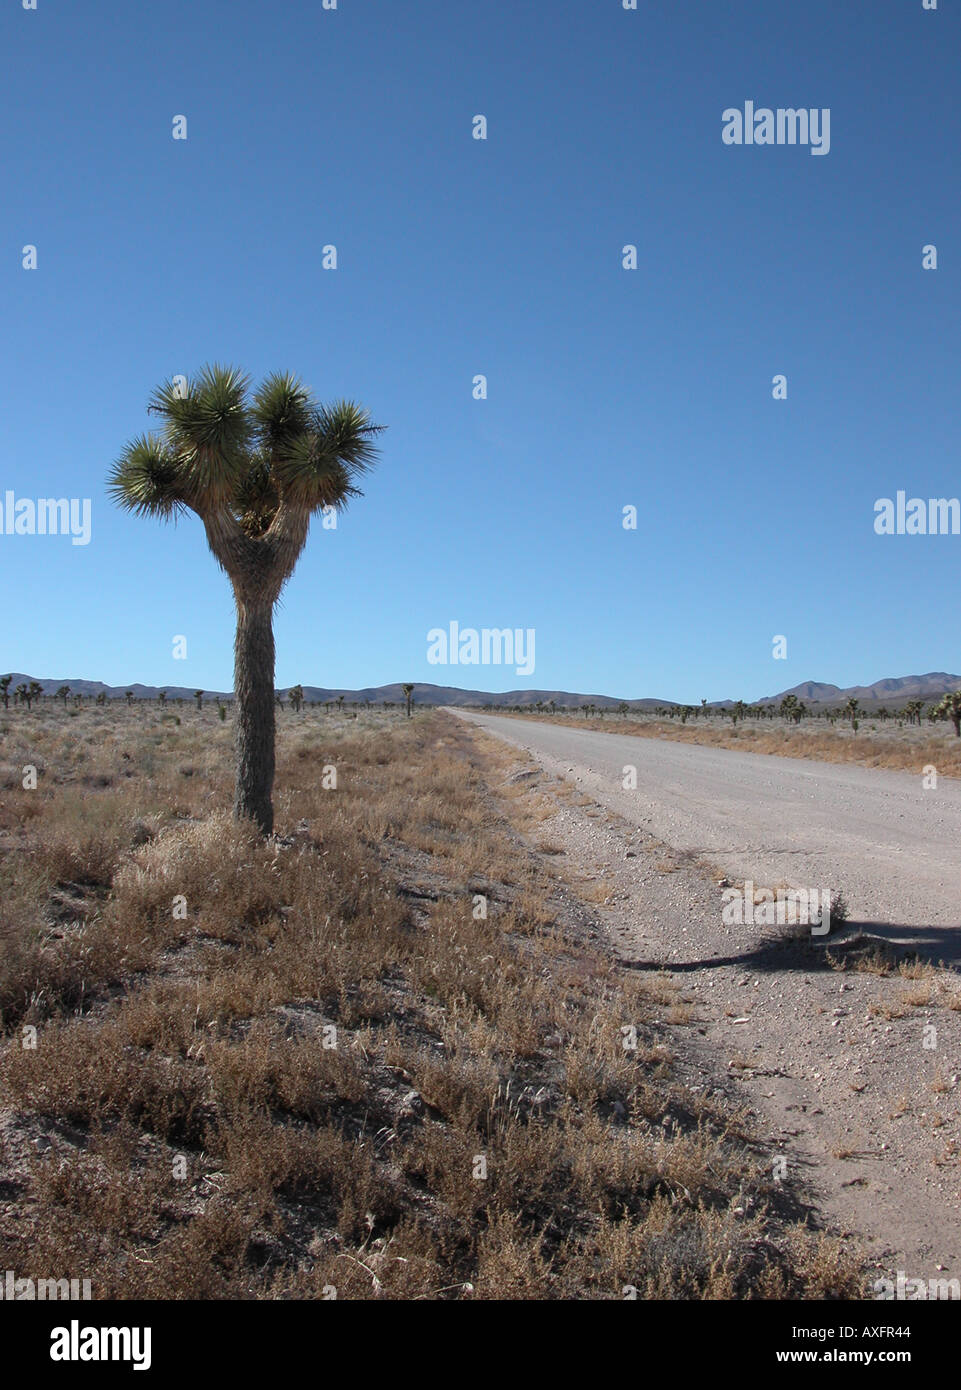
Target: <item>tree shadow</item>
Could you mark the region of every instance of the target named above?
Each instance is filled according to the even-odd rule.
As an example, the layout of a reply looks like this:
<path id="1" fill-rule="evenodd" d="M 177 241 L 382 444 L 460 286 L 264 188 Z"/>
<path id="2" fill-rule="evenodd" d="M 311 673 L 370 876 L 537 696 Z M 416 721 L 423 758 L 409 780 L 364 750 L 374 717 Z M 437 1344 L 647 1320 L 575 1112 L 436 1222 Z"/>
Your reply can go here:
<path id="1" fill-rule="evenodd" d="M 862 921 L 848 921 L 824 937 L 788 935 L 799 930 L 789 927 L 784 934 L 770 934 L 736 952 L 683 961 L 671 959 L 651 960 L 621 958 L 624 968 L 640 971 L 669 971 L 673 973 L 691 973 L 726 966 L 735 966 L 750 972 L 773 973 L 838 969 L 846 960 L 853 964 L 860 958 L 880 950 L 895 966 L 898 961 L 917 958 L 955 970 L 961 969 L 961 927 L 922 926 Z"/>

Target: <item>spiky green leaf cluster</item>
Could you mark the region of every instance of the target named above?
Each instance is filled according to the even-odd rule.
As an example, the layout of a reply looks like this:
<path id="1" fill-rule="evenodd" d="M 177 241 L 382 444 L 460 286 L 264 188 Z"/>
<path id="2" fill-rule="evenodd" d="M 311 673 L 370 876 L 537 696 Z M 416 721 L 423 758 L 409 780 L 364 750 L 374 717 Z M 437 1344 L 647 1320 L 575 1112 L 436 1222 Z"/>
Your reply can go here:
<path id="1" fill-rule="evenodd" d="M 113 467 L 108 486 L 113 499 L 127 510 L 171 520 L 188 508 L 205 518 L 228 510 L 248 536 L 259 537 L 270 527 L 281 506 L 311 512 L 323 507 L 342 507 L 359 492 L 356 481 L 376 460 L 375 438 L 383 428 L 372 423 L 368 411 L 350 400 L 320 406 L 294 375 L 273 373 L 251 395 L 249 378 L 234 367 L 209 365 L 184 386 L 182 379 L 172 379 L 154 390 L 148 409 L 162 420 L 162 432 L 142 435 L 129 443 Z"/>

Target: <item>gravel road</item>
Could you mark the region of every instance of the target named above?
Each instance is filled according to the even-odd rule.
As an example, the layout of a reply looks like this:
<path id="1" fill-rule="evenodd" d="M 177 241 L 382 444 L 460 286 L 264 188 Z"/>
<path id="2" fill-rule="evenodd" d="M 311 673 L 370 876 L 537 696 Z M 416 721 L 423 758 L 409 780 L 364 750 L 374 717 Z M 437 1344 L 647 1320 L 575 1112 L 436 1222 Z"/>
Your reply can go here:
<path id="1" fill-rule="evenodd" d="M 765 887 L 785 882 L 797 887 L 841 889 L 852 920 L 950 963 L 961 963 L 961 781 L 939 777 L 936 790 L 923 790 L 921 775 L 792 759 L 569 728 L 547 722 L 451 711 L 532 754 L 548 770 L 575 781 L 584 792 L 680 852 L 691 852 L 737 880 L 748 878 Z M 637 790 L 623 790 L 624 769 L 636 768 Z"/>

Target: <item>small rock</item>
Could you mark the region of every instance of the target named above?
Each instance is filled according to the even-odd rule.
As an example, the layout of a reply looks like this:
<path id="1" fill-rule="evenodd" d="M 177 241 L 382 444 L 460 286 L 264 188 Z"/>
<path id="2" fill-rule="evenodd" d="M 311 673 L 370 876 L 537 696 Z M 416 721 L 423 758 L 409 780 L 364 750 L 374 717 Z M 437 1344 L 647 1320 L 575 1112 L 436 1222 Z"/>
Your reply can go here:
<path id="1" fill-rule="evenodd" d="M 424 1109 L 424 1102 L 417 1090 L 410 1090 L 401 1098 L 399 1110 L 400 1117 L 410 1117 L 422 1115 Z"/>

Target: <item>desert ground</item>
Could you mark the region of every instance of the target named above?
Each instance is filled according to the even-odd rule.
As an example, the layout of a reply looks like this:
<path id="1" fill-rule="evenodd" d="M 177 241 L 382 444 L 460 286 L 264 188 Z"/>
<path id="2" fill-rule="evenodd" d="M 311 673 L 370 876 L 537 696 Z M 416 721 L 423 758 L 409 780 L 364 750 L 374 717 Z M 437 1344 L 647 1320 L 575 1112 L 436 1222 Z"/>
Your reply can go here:
<path id="1" fill-rule="evenodd" d="M 506 718 L 462 712 L 459 717 L 514 748 L 539 821 L 542 851 L 553 853 L 577 891 L 592 903 L 624 966 L 645 976 L 658 971 L 680 988 L 684 1022 L 672 1031 L 672 1046 L 704 1080 L 726 1071 L 752 1118 L 836 1229 L 856 1234 L 878 1275 L 893 1269 L 929 1279 L 961 1271 L 961 1135 L 957 1102 L 961 1052 L 961 906 L 958 901 L 957 846 L 961 829 L 961 782 L 947 777 L 925 790 L 919 774 L 784 758 L 582 729 L 574 723 Z M 760 890 L 827 883 L 841 894 L 843 911 L 823 938 L 796 924 L 724 924 L 722 892 L 747 878 Z M 627 764 L 636 771 L 636 785 L 625 791 L 621 775 Z"/>
<path id="2" fill-rule="evenodd" d="M 211 708 L 44 703 L 0 714 L 0 1022 L 0 1257 L 10 1269 L 91 1278 L 94 1297 L 423 1299 L 828 1298 L 870 1296 L 871 1279 L 902 1257 L 945 1266 L 956 1242 L 926 1225 L 883 1213 L 958 1187 L 953 1064 L 960 1016 L 953 975 L 857 947 L 828 964 L 826 949 L 792 939 L 698 969 L 716 919 L 716 887 L 692 864 L 520 750 L 445 711 L 280 711 L 275 835 L 264 841 L 231 820 L 231 718 Z M 936 1019 L 942 1049 L 889 1082 L 905 1037 L 926 1018 Z M 889 1117 L 892 1084 L 904 1107 Z"/>

